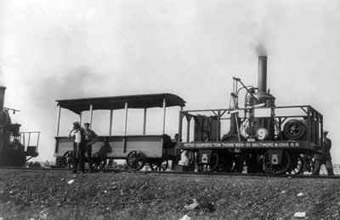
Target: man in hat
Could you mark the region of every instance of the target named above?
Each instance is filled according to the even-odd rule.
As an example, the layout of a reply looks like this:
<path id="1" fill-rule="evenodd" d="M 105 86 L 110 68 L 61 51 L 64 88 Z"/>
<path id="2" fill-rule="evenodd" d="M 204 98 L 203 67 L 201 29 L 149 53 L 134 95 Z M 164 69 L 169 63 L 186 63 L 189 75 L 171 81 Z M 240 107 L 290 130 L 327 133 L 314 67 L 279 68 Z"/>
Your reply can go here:
<path id="1" fill-rule="evenodd" d="M 331 154 L 330 155 L 331 144 L 332 144 L 330 139 L 327 137 L 328 131 L 324 131 L 323 134 L 323 142 L 320 150 L 320 154 L 316 154 L 314 157 L 315 160 L 314 163 L 313 175 L 319 175 L 320 169 L 323 164 L 325 165 L 327 172 L 329 176 L 333 176 L 334 174 L 333 170 Z"/>
<path id="2" fill-rule="evenodd" d="M 84 139 L 86 155 L 88 159 L 89 168 L 91 169 L 92 167 L 92 144 L 96 143 L 97 135 L 93 130 L 90 129 L 90 123 L 84 123 Z"/>
<path id="3" fill-rule="evenodd" d="M 73 173 L 77 173 L 78 165 L 80 165 L 80 171 L 84 173 L 85 171 L 84 157 L 85 157 L 84 138 L 84 131 L 81 127 L 79 122 L 74 122 L 73 125 L 73 127 L 69 134 L 69 137 L 74 139 L 73 140 Z"/>

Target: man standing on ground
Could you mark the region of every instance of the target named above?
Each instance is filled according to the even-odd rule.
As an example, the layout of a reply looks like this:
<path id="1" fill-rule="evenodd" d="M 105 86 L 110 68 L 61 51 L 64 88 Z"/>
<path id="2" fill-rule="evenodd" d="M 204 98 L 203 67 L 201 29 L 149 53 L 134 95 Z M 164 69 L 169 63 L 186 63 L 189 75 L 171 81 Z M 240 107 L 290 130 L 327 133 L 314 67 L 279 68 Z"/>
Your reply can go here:
<path id="1" fill-rule="evenodd" d="M 88 160 L 89 167 L 91 170 L 92 166 L 92 143 L 93 145 L 96 141 L 97 135 L 94 131 L 90 129 L 90 123 L 84 123 L 84 129 L 85 143 L 86 153 Z"/>
<path id="2" fill-rule="evenodd" d="M 81 127 L 79 122 L 74 122 L 73 124 L 73 128 L 70 132 L 68 137 L 73 138 L 73 173 L 77 173 L 78 165 L 80 165 L 80 171 L 84 173 L 85 172 L 84 159 L 85 154 L 84 143 L 84 131 Z"/>
<path id="3" fill-rule="evenodd" d="M 323 164 L 325 165 L 327 172 L 329 176 L 333 176 L 334 175 L 333 170 L 332 160 L 330 152 L 332 141 L 327 137 L 328 131 L 324 131 L 323 134 L 323 143 L 321 147 L 320 154 L 316 154 L 314 157 L 315 160 L 314 165 L 313 175 L 319 175 L 320 169 Z"/>

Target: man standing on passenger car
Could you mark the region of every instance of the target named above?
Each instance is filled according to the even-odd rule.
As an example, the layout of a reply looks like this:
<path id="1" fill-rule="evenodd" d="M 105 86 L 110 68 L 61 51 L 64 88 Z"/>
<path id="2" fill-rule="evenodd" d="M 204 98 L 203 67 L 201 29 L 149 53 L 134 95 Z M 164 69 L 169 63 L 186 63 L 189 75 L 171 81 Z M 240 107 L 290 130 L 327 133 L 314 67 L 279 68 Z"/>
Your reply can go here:
<path id="1" fill-rule="evenodd" d="M 90 129 L 90 123 L 84 123 L 84 132 L 85 140 L 84 140 L 86 151 L 86 155 L 88 159 L 89 168 L 91 169 L 92 165 L 92 143 L 93 145 L 96 141 L 97 135 L 94 131 Z"/>
<path id="2" fill-rule="evenodd" d="M 332 141 L 327 137 L 328 131 L 324 131 L 323 134 L 323 143 L 321 147 L 320 154 L 316 154 L 314 157 L 315 161 L 314 162 L 314 166 L 313 175 L 319 175 L 320 169 L 323 164 L 325 165 L 327 172 L 329 176 L 333 176 L 334 174 L 333 169 L 331 156 L 330 152 Z"/>
<path id="3" fill-rule="evenodd" d="M 85 155 L 84 140 L 84 131 L 81 127 L 79 122 L 74 122 L 73 124 L 73 128 L 70 132 L 68 137 L 73 138 L 73 173 L 77 173 L 78 167 L 79 164 L 80 166 L 80 170 L 83 174 L 85 172 L 85 168 L 84 159 Z"/>

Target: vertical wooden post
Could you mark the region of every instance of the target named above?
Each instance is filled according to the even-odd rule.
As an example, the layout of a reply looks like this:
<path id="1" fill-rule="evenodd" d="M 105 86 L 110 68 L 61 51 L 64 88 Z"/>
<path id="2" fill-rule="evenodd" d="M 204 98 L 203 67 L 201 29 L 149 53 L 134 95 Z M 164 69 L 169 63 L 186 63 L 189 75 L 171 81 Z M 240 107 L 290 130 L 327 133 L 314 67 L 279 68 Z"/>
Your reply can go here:
<path id="1" fill-rule="evenodd" d="M 110 116 L 109 131 L 109 136 L 112 136 L 112 130 L 113 120 L 112 122 L 113 118 L 113 111 L 111 108 L 110 112 Z"/>
<path id="2" fill-rule="evenodd" d="M 90 117 L 89 121 L 90 125 L 90 128 L 92 128 L 92 124 L 93 114 L 93 106 L 91 103 L 90 108 Z"/>
<path id="3" fill-rule="evenodd" d="M 217 133 L 218 133 L 217 137 L 217 141 L 220 141 L 221 139 L 221 118 L 223 114 L 223 113 L 220 112 L 222 111 L 218 111 L 218 124 Z"/>
<path id="4" fill-rule="evenodd" d="M 176 139 L 177 143 L 181 142 L 182 136 L 182 127 L 183 119 L 183 115 L 182 110 L 183 112 L 183 108 L 181 105 L 179 115 L 179 122 L 178 135 L 178 139 L 177 141 Z"/>
<path id="5" fill-rule="evenodd" d="M 59 104 L 57 106 L 57 125 L 56 132 L 56 136 L 59 136 L 60 124 L 61 112 L 61 108 Z"/>
<path id="6" fill-rule="evenodd" d="M 191 117 L 187 118 L 189 117 L 185 118 L 187 119 L 187 137 L 186 142 L 190 142 L 190 131 L 191 123 L 190 125 L 191 119 Z"/>
<path id="7" fill-rule="evenodd" d="M 128 104 L 126 101 L 125 106 L 125 117 L 124 132 L 125 137 L 127 134 L 127 128 L 128 114 Z"/>
<path id="8" fill-rule="evenodd" d="M 164 97 L 163 102 L 163 134 L 165 134 L 165 129 L 166 115 L 166 100 Z"/>
<path id="9" fill-rule="evenodd" d="M 40 132 L 36 133 L 38 134 L 37 139 L 37 145 L 36 148 L 37 146 L 36 151 L 38 152 L 39 141 L 40 137 Z"/>
<path id="10" fill-rule="evenodd" d="M 127 136 L 127 129 L 128 113 L 128 104 L 129 103 L 125 102 L 125 117 L 124 132 L 123 145 L 124 151 L 122 152 L 126 153 L 127 151 L 126 147 L 127 139 L 126 134 Z"/>
<path id="11" fill-rule="evenodd" d="M 79 122 L 81 126 L 82 123 L 82 112 L 80 112 L 79 115 Z"/>
<path id="12" fill-rule="evenodd" d="M 147 108 L 144 108 L 144 112 L 143 125 L 143 135 L 146 135 L 146 127 L 147 113 Z"/>

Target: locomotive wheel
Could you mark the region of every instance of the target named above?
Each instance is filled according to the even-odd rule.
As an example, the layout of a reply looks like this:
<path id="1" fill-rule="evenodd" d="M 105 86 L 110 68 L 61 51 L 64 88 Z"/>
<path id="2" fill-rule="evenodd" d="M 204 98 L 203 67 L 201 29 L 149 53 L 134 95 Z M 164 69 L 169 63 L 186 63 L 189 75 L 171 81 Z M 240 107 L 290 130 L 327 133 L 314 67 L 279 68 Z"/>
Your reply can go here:
<path id="1" fill-rule="evenodd" d="M 127 163 L 128 167 L 134 170 L 138 170 L 142 169 L 145 164 L 145 157 L 142 153 L 135 150 L 132 150 L 127 156 Z"/>
<path id="2" fill-rule="evenodd" d="M 169 165 L 168 162 L 168 160 L 164 159 L 166 160 L 160 160 L 156 162 L 150 163 L 150 167 L 152 171 L 166 171 Z"/>
<path id="3" fill-rule="evenodd" d="M 294 175 L 292 176 L 298 175 L 302 173 L 304 168 L 304 159 L 300 156 L 302 155 L 295 155 L 292 159 L 291 165 L 287 173 L 289 175 Z"/>
<path id="4" fill-rule="evenodd" d="M 103 171 L 105 168 L 107 163 L 106 162 L 106 157 L 105 159 L 93 158 L 92 161 L 91 168 L 90 166 L 91 170 L 96 171 Z"/>
<path id="5" fill-rule="evenodd" d="M 225 172 L 231 172 L 233 171 L 234 163 L 234 159 L 232 154 L 226 151 L 219 151 L 218 156 L 220 159 L 218 166 L 218 171 Z"/>
<path id="6" fill-rule="evenodd" d="M 71 170 L 72 169 L 73 169 L 74 160 L 73 151 L 67 151 L 63 156 L 65 160 L 64 159 L 65 163 L 65 167 L 66 167 Z"/>
<path id="7" fill-rule="evenodd" d="M 210 172 L 215 171 L 218 167 L 219 163 L 219 159 L 218 154 L 216 151 L 212 151 L 210 155 L 210 158 L 208 163 L 203 163 L 199 162 L 198 165 L 199 172 L 200 171 L 206 171 Z"/>
<path id="8" fill-rule="evenodd" d="M 306 132 L 306 126 L 303 122 L 299 120 L 294 119 L 289 121 L 284 125 L 283 133 L 284 132 L 285 137 L 290 140 L 297 140 L 302 139 Z"/>
<path id="9" fill-rule="evenodd" d="M 272 162 L 269 154 L 267 151 L 264 155 L 264 172 L 267 173 L 271 174 L 278 175 L 285 173 L 288 171 L 291 165 L 291 159 L 290 155 L 287 151 L 283 151 L 282 154 L 281 164 L 272 164 Z"/>

